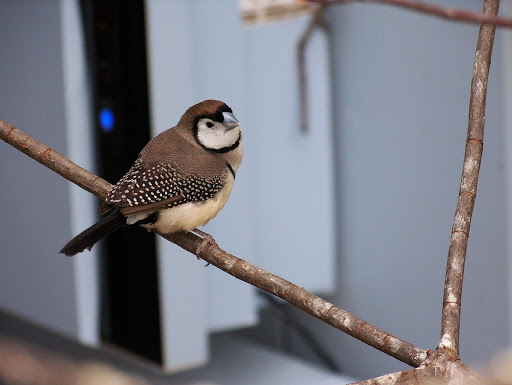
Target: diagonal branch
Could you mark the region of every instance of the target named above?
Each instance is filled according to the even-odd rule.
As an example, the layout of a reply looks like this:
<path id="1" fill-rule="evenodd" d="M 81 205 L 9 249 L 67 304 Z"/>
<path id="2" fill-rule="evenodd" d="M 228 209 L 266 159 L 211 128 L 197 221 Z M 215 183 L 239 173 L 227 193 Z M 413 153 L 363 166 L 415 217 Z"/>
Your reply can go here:
<path id="1" fill-rule="evenodd" d="M 84 169 L 49 147 L 12 126 L 8 123 L 0 119 L 0 138 L 22 152 L 60 175 L 76 184 L 80 187 L 98 197 L 103 198 L 112 186 L 106 181 Z"/>
<path id="2" fill-rule="evenodd" d="M 270 273 L 230 254 L 216 246 L 212 245 L 201 255 L 204 260 L 239 279 L 281 298 L 319 319 L 373 347 L 403 362 L 415 367 L 421 365 L 426 358 L 427 352 L 422 349 L 391 335 L 380 329 L 360 319 L 284 279 Z M 103 199 L 112 186 L 107 182 L 77 165 L 47 146 L 0 119 L 0 138 L 70 181 Z M 158 234 L 194 254 L 203 240 L 191 233 L 177 233 L 175 234 Z"/>
<path id="3" fill-rule="evenodd" d="M 307 2 L 325 4 L 344 4 L 354 2 L 358 2 L 377 3 L 387 5 L 391 5 L 445 19 L 463 22 L 479 24 L 491 24 L 502 27 L 512 28 L 512 18 L 497 17 L 496 15 L 490 14 L 481 14 L 462 9 L 458 9 L 435 5 L 420 1 L 414 0 L 307 0 Z"/>
<path id="4" fill-rule="evenodd" d="M 481 25 L 478 37 L 473 70 L 470 99 L 468 130 L 461 182 L 451 235 L 446 272 L 443 305 L 440 348 L 445 348 L 453 350 L 458 354 L 459 348 L 459 338 L 461 303 L 464 267 L 471 221 L 475 201 L 483 147 L 487 87 L 494 37 L 496 25 Z M 487 15 L 496 15 L 499 7 L 499 0 L 484 0 L 483 13 Z"/>

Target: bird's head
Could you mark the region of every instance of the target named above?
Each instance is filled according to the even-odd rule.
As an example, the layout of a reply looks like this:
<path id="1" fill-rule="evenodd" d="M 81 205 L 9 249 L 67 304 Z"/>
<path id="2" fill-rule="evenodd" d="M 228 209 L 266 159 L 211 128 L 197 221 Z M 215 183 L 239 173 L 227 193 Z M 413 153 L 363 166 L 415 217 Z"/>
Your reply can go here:
<path id="1" fill-rule="evenodd" d="M 241 140 L 241 134 L 240 125 L 229 106 L 220 101 L 214 100 L 205 100 L 189 108 L 182 117 L 180 121 L 180 125 L 191 127 L 195 139 L 200 146 L 209 151 L 218 152 L 227 152 L 236 148 L 239 144 Z"/>

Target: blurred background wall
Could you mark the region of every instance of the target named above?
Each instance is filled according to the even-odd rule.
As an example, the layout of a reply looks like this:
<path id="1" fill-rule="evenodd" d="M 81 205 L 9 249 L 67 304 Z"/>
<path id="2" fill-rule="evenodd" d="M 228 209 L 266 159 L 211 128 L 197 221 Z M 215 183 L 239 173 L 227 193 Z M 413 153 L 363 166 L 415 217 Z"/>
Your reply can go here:
<path id="1" fill-rule="evenodd" d="M 459 186 L 466 134 L 470 84 L 478 27 L 445 21 L 383 6 L 350 5 L 329 9 L 328 20 L 333 29 L 332 47 L 334 75 L 334 129 L 338 130 L 340 158 L 340 260 L 336 301 L 341 307 L 391 333 L 425 348 L 433 348 L 438 344 L 445 268 L 450 234 Z M 467 254 L 462 307 L 461 356 L 466 362 L 485 362 L 492 353 L 510 343 L 510 261 L 507 237 L 509 197 L 507 171 L 510 167 L 510 147 L 507 120 L 511 104 L 505 93 L 510 84 L 506 77 L 510 69 L 510 37 L 506 40 L 503 31 L 498 30 L 494 47 L 487 100 L 485 144 L 477 197 Z M 365 377 L 405 368 L 403 364 L 325 326 L 319 326 L 318 337 L 339 354 L 339 358 L 350 373 Z M 450 6 L 481 11 L 481 1 L 451 1 Z"/>
<path id="2" fill-rule="evenodd" d="M 306 16 L 243 27 L 236 0 L 215 2 L 150 0 L 146 3 L 152 131 L 156 133 L 175 123 L 186 107 L 203 98 L 214 97 L 227 101 L 244 125 L 246 156 L 230 203 L 208 228 L 226 250 L 327 297 L 337 305 L 388 332 L 425 348 L 435 348 L 439 339 L 444 271 L 463 158 L 472 67 L 478 27 L 433 18 L 385 6 L 358 4 L 331 7 L 325 12 L 331 36 L 315 31 L 307 56 L 310 93 L 310 134 L 301 133 L 295 46 L 310 20 Z M 94 346 L 102 345 L 97 334 L 98 274 L 95 254 L 68 260 L 56 254 L 63 242 L 94 220 L 94 202 L 60 178 L 3 144 L 0 171 L 4 186 L 0 190 L 0 266 L 1 308 L 9 313 Z M 84 53 L 81 40 L 65 43 L 71 31 L 79 38 L 78 1 L 9 1 L 0 1 L 0 85 L 0 116 L 85 166 L 94 165 L 94 146 L 87 114 L 87 77 L 73 60 Z M 510 36 L 497 30 L 488 94 L 484 154 L 468 252 L 462 310 L 461 356 L 468 363 L 485 361 L 495 352 L 510 343 L 510 268 L 507 235 L 509 219 L 508 186 L 510 175 L 509 94 L 512 57 Z M 209 333 L 228 332 L 230 339 L 248 338 L 283 349 L 317 364 L 321 363 L 296 336 L 262 309 L 251 288 L 197 262 L 171 244 L 161 242 L 162 297 L 166 299 L 163 317 L 169 319 L 166 346 L 176 356 L 190 340 L 186 357 L 176 367 L 205 362 L 218 337 L 208 346 Z M 299 312 L 294 312 L 347 374 L 363 379 L 402 369 L 407 366 Z M 191 298 L 195 300 L 193 323 L 173 318 Z M 454 0 L 451 6 L 480 11 L 481 1 Z M 16 334 L 16 323 L 0 317 L 0 331 Z M 68 91 L 73 78 L 79 86 Z"/>

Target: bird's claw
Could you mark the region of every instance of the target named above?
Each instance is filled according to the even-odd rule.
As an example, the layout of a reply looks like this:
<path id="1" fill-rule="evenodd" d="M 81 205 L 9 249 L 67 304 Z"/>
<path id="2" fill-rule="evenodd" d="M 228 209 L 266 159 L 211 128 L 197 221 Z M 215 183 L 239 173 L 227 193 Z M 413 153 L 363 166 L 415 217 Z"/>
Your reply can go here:
<path id="1" fill-rule="evenodd" d="M 212 236 L 202 231 L 195 229 L 194 231 L 201 235 L 203 239 L 201 243 L 196 250 L 196 256 L 198 260 L 202 259 L 201 254 L 205 251 L 207 251 L 210 246 L 213 245 L 218 247 L 218 243 L 214 240 Z M 210 265 L 209 261 L 205 266 L 205 267 L 209 265 Z"/>

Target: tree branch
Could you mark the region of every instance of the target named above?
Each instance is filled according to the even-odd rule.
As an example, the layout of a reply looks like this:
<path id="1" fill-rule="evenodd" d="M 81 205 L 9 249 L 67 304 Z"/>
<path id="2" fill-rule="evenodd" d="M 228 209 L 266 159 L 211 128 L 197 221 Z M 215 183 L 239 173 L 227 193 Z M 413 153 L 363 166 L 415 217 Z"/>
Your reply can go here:
<path id="1" fill-rule="evenodd" d="M 481 14 L 461 9 L 457 9 L 429 4 L 424 2 L 413 0 L 307 0 L 307 2 L 325 4 L 344 4 L 354 2 L 358 2 L 377 3 L 387 5 L 391 5 L 445 19 L 470 23 L 481 24 L 490 24 L 502 27 L 512 28 L 512 18 L 508 18 L 498 17 L 492 14 Z"/>
<path id="2" fill-rule="evenodd" d="M 319 319 L 373 347 L 414 367 L 421 365 L 427 356 L 426 351 L 407 342 L 395 337 L 372 325 L 356 317 L 286 280 L 270 273 L 230 254 L 216 246 L 210 245 L 201 256 L 204 260 L 239 279 L 281 298 Z M 112 186 L 104 180 L 82 168 L 47 146 L 0 119 L 0 138 L 75 184 L 103 199 Z M 158 234 L 194 254 L 203 240 L 192 233 L 177 233 L 175 234 Z"/>
<path id="3" fill-rule="evenodd" d="M 415 369 L 392 373 L 372 379 L 352 383 L 351 385 L 424 385 L 445 384 L 468 385 L 479 385 L 488 384 L 485 380 L 463 363 L 454 351 L 442 349 L 440 350 L 428 350 L 425 362 L 419 367 Z"/>
<path id="4" fill-rule="evenodd" d="M 392 385 L 398 383 L 396 382 L 403 378 L 404 374 L 413 372 L 413 370 L 408 370 L 406 371 L 396 372 L 387 374 L 376 378 L 364 380 L 355 382 L 348 385 Z"/>
<path id="5" fill-rule="evenodd" d="M 0 138 L 20 151 L 57 173 L 66 179 L 76 184 L 80 187 L 102 199 L 110 189 L 112 185 L 99 177 L 82 168 L 49 147 L 0 119 Z"/>
<path id="6" fill-rule="evenodd" d="M 464 268 L 471 221 L 475 201 L 483 147 L 487 85 L 496 25 L 481 25 L 478 37 L 473 70 L 470 99 L 468 129 L 464 161 L 459 193 L 452 230 L 448 255 L 444 291 L 440 348 L 446 348 L 459 353 L 459 337 L 461 302 Z M 496 15 L 499 7 L 499 0 L 484 0 L 483 12 L 486 15 Z"/>

